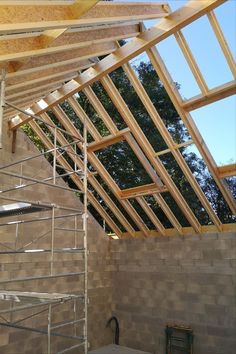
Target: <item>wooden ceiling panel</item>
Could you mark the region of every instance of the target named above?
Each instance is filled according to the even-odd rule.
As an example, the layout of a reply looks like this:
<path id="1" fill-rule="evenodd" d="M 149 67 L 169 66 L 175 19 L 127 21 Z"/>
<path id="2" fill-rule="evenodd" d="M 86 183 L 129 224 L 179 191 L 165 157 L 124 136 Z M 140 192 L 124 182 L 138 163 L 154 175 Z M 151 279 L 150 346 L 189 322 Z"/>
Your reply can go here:
<path id="1" fill-rule="evenodd" d="M 168 15 L 169 9 L 165 2 L 152 3 L 144 2 L 143 4 L 137 3 L 118 3 L 114 2 L 110 3 L 96 0 L 77 0 L 71 5 L 66 5 L 66 1 L 62 6 L 53 4 L 50 6 L 48 1 L 47 5 L 40 5 L 39 0 L 36 5 L 27 6 L 23 1 L 13 2 L 1 1 L 0 10 L 0 34 L 19 33 L 62 28 L 75 27 L 91 26 L 129 21 L 134 19 L 139 20 L 151 19 L 163 17 Z M 93 7 L 97 3 L 93 11 L 89 12 L 82 19 L 78 19 L 87 11 Z"/>

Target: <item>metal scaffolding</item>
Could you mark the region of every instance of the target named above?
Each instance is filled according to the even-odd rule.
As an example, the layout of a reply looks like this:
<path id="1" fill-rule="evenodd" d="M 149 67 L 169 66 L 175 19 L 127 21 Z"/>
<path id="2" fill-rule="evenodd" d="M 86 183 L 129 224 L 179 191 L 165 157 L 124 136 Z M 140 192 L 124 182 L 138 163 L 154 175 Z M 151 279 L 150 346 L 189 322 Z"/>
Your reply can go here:
<path id="1" fill-rule="evenodd" d="M 50 125 L 54 132 L 54 148 L 0 167 L 0 175 L 10 177 L 12 182 L 17 179 L 17 183 L 0 191 L 0 218 L 8 218 L 0 223 L 0 227 L 15 228 L 15 245 L 11 247 L 0 242 L 0 255 L 11 255 L 15 256 L 29 254 L 49 254 L 50 258 L 48 270 L 45 274 L 26 276 L 17 276 L 17 270 L 14 276 L 0 281 L 0 285 L 4 287 L 10 284 L 11 288 L 20 283 L 33 281 L 52 280 L 58 278 L 83 277 L 83 288 L 79 294 L 50 293 L 17 291 L 13 290 L 0 290 L 0 315 L 1 319 L 0 326 L 11 327 L 17 329 L 39 333 L 47 336 L 47 354 L 55 353 L 52 348 L 52 337 L 59 337 L 76 341 L 76 343 L 56 352 L 61 354 L 80 347 L 84 349 L 84 354 L 88 353 L 87 327 L 88 323 L 88 273 L 87 226 L 88 213 L 87 208 L 87 128 L 85 120 L 84 124 L 83 139 L 73 135 L 58 127 Z M 11 193 L 34 186 L 32 185 L 43 185 L 51 189 L 59 189 L 75 193 L 83 196 L 83 210 L 41 201 L 23 200 L 19 198 L 11 197 Z M 59 273 L 55 266 L 55 257 L 56 253 L 79 253 L 83 255 L 83 267 L 82 271 Z M 23 173 L 25 164 L 52 153 L 52 175 L 47 178 L 34 178 Z M 33 234 L 30 240 L 19 247 L 19 225 L 23 225 L 50 222 L 49 230 L 41 234 Z M 58 157 L 66 153 L 71 154 L 73 148 L 73 154 L 77 155 L 77 145 L 80 141 L 83 158 L 83 168 L 78 169 L 75 163 L 70 169 L 64 169 L 64 174 L 57 174 L 63 168 L 57 164 Z M 53 323 L 52 319 L 53 309 L 67 302 L 72 302 L 73 319 L 70 318 L 66 321 Z M 24 326 L 18 323 L 47 312 L 47 328 L 37 328 L 29 326 Z M 58 178 L 76 176 L 80 179 L 82 188 L 78 190 L 57 184 Z M 54 246 L 57 239 L 57 232 L 63 232 L 63 238 L 67 236 L 72 244 L 68 247 Z M 69 136 L 71 142 L 63 146 L 57 146 L 57 131 Z M 45 240 L 50 235 L 49 247 L 38 248 L 38 243 Z M 12 321 L 12 314 L 17 312 L 23 316 L 17 321 Z M 65 327 L 71 327 L 72 334 L 59 332 Z M 23 311 L 32 309 L 33 313 L 26 316 Z M 83 324 L 82 333 L 78 333 L 78 324 Z M 61 226 L 67 219 L 72 226 Z M 79 306 L 83 305 L 83 315 L 79 315 Z M 47 212 L 46 216 L 40 216 L 40 212 Z M 36 217 L 28 218 L 33 213 L 37 213 Z M 41 121 L 39 117 L 35 116 L 33 118 Z M 10 320 L 3 316 L 10 315 Z M 19 167 L 19 173 L 14 171 Z M 78 226 L 80 220 L 82 227 Z M 39 310 L 39 306 L 44 308 Z"/>

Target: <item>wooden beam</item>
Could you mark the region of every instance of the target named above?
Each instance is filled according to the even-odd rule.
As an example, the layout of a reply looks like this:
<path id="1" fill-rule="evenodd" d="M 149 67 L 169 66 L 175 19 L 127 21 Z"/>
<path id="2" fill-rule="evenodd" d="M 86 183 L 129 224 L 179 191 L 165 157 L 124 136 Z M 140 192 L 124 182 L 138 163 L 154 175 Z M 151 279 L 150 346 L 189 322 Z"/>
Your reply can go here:
<path id="1" fill-rule="evenodd" d="M 171 148 L 170 150 L 170 148 L 160 151 L 156 153 L 156 156 L 160 156 L 165 154 L 173 152 L 171 151 L 173 150 L 180 149 L 180 148 L 189 146 L 190 145 L 194 144 L 192 140 L 188 140 L 188 141 L 178 144 L 177 144 L 173 142 L 173 144 Z"/>
<path id="2" fill-rule="evenodd" d="M 160 186 L 159 188 L 156 184 L 157 183 L 152 183 L 150 184 L 144 185 L 121 190 L 120 193 L 120 199 L 124 199 L 135 198 L 140 196 L 151 195 L 155 193 L 160 193 Z M 161 192 L 163 192 L 168 191 L 165 189 L 164 188 Z"/>
<path id="3" fill-rule="evenodd" d="M 69 69 L 64 71 L 62 70 L 50 75 L 45 76 L 41 76 L 41 75 L 36 78 L 32 80 L 22 80 L 18 80 L 18 83 L 12 84 L 9 83 L 9 80 L 7 80 L 7 87 L 6 92 L 11 92 L 15 90 L 22 89 L 27 89 L 30 87 L 36 87 L 33 85 L 39 85 L 45 81 L 52 82 L 51 80 L 59 81 L 60 78 L 63 77 L 63 81 L 66 77 L 68 80 L 70 76 L 75 77 L 76 74 L 77 76 L 80 70 L 80 65 L 77 64 L 75 67 L 75 65 L 70 68 Z"/>
<path id="4" fill-rule="evenodd" d="M 104 76 L 143 52 L 174 33 L 215 8 L 226 1 L 224 0 L 208 0 L 200 1 L 192 0 L 180 9 L 172 13 L 155 26 L 137 36 L 137 38 L 118 49 L 111 55 L 108 56 L 92 68 L 85 71 L 80 75 L 76 81 L 73 81 L 66 84 L 59 90 L 49 95 L 47 99 L 48 104 L 48 108 L 35 113 L 39 114 L 49 109 L 49 107 L 62 101 L 68 97 L 90 85 Z M 24 123 L 23 121 L 16 125 L 18 127 Z M 13 129 L 14 124 L 12 124 Z"/>
<path id="5" fill-rule="evenodd" d="M 209 90 L 207 85 L 201 72 L 193 55 L 183 34 L 182 31 L 179 31 L 175 33 L 175 37 L 189 66 L 192 73 L 195 78 L 198 85 L 203 95 L 206 96 Z"/>
<path id="6" fill-rule="evenodd" d="M 218 232 L 216 227 L 214 226 L 216 225 L 207 225 L 201 227 L 201 233 L 205 234 L 216 233 Z M 222 225 L 222 233 L 232 232 L 236 233 L 236 224 L 234 223 L 229 223 L 231 224 L 226 224 Z M 182 230 L 183 236 L 187 237 L 196 234 L 193 228 L 191 227 L 183 227 Z M 165 232 L 165 236 L 168 237 L 173 237 L 177 236 L 176 231 L 175 229 L 166 229 Z M 148 233 L 148 237 L 155 237 L 162 236 L 161 233 L 156 230 L 150 230 Z M 134 237 L 140 238 L 144 236 L 141 231 L 136 231 Z M 127 233 L 123 233 L 121 238 L 128 238 L 130 237 Z M 219 240 L 221 236 L 221 234 L 220 233 L 219 236 Z M 207 240 L 207 236 L 208 235 L 204 236 Z"/>
<path id="7" fill-rule="evenodd" d="M 7 73 L 6 78 L 8 86 L 18 85 L 19 84 L 20 85 L 25 83 L 27 85 L 29 81 L 30 83 L 37 82 L 37 80 L 43 81 L 45 78 L 49 77 L 49 78 L 53 75 L 60 75 L 60 73 L 67 72 L 65 73 L 71 72 L 77 70 L 78 72 L 82 70 L 87 69 L 93 65 L 90 60 L 80 60 L 82 61 L 73 62 L 68 64 L 66 63 L 61 63 L 61 65 L 57 67 L 35 67 L 39 70 L 29 72 L 22 70 L 12 73 Z"/>
<path id="8" fill-rule="evenodd" d="M 138 24 L 134 25 L 130 25 L 113 28 L 92 30 L 81 32 L 65 33 L 61 34 L 59 38 L 51 42 L 50 46 L 45 46 L 45 43 L 41 43 L 41 37 L 33 37 L 25 39 L 24 38 L 15 40 L 0 40 L 0 62 L 14 61 L 16 67 L 15 72 L 22 65 L 20 62 L 18 66 L 18 61 L 23 59 L 32 58 L 36 56 L 48 55 L 49 54 L 54 55 L 69 50 L 92 46 L 95 44 L 99 44 L 135 37 L 139 34 L 140 29 Z"/>
<path id="9" fill-rule="evenodd" d="M 41 75 L 46 71 L 46 76 L 48 70 L 52 70 L 60 68 L 66 65 L 70 65 L 75 64 L 83 66 L 90 64 L 89 67 L 94 65 L 92 57 L 95 57 L 105 55 L 111 53 L 116 49 L 115 44 L 111 42 L 106 42 L 108 43 L 95 44 L 91 47 L 80 48 L 78 49 L 73 49 L 65 52 L 59 53 L 56 56 L 52 54 L 48 54 L 33 58 L 23 66 L 17 72 L 15 69 L 7 68 L 7 77 L 11 78 L 14 77 L 18 77 L 22 75 L 28 75 L 29 79 L 31 79 L 30 74 L 34 75 L 41 71 Z M 5 65 L 0 63 L 0 68 Z"/>
<path id="10" fill-rule="evenodd" d="M 236 81 L 233 81 L 226 83 L 219 86 L 210 90 L 209 91 L 207 95 L 208 96 L 198 95 L 196 96 L 184 101 L 182 101 L 181 105 L 183 109 L 189 112 L 193 110 L 197 109 L 209 104 L 213 103 L 217 101 L 233 95 L 236 94 Z"/>
<path id="11" fill-rule="evenodd" d="M 149 160 L 152 165 L 155 169 L 163 182 L 179 206 L 190 223 L 196 231 L 199 231 L 200 225 L 197 219 L 185 200 L 172 180 L 165 168 L 162 164 L 158 157 L 155 157 L 155 153 L 151 145 L 143 132 L 125 103 L 119 92 L 110 78 L 108 76 L 101 78 L 101 82 L 104 88 L 127 125 L 129 127 L 137 142 Z"/>
<path id="12" fill-rule="evenodd" d="M 14 2 L 7 2 L 1 1 L 0 10 L 0 14 L 1 34 L 6 33 L 18 33 L 30 31 L 55 29 L 68 27 L 67 22 L 74 19 L 74 22 L 99 1 L 97 0 L 76 0 L 73 4 L 65 5 L 65 3 L 61 5 L 53 3 L 45 2 L 43 4 L 38 1 L 36 6 L 32 3 L 25 3 L 20 1 Z M 60 25 L 56 26 L 56 25 L 60 20 Z"/>
<path id="13" fill-rule="evenodd" d="M 106 126 L 110 131 L 113 135 L 114 135 L 119 132 L 118 128 L 117 127 L 100 101 L 97 97 L 92 88 L 88 86 L 89 87 L 84 88 L 83 92 L 87 97 L 90 103 L 103 121 Z"/>
<path id="14" fill-rule="evenodd" d="M 161 134 L 165 142 L 169 148 L 172 154 L 185 176 L 202 205 L 205 209 L 208 214 L 215 225 L 217 225 L 219 232 L 221 229 L 221 223 L 218 217 L 214 211 L 210 203 L 196 180 L 182 155 L 178 149 L 176 149 L 176 145 L 172 137 L 154 106 L 152 102 L 130 64 L 125 64 L 123 67 L 124 70 L 131 82 L 137 94 L 141 100 L 148 113 L 156 127 Z M 159 159 L 158 154 L 156 154 L 156 158 Z M 182 146 L 186 146 L 185 142 Z"/>
<path id="15" fill-rule="evenodd" d="M 18 97 L 22 97 L 23 98 L 29 94 L 34 93 L 32 92 L 37 92 L 40 90 L 45 90 L 50 91 L 54 90 L 55 84 L 58 88 L 59 87 L 68 80 L 71 80 L 78 76 L 78 72 L 77 71 L 71 72 L 64 74 L 60 75 L 56 75 L 56 76 L 50 79 L 51 78 L 44 78 L 43 80 L 39 80 L 35 84 L 35 82 L 23 85 L 19 85 L 21 86 L 17 88 L 11 88 L 11 86 L 8 86 L 8 89 L 6 93 L 6 99 L 10 101 L 11 100 L 13 100 Z"/>
<path id="16" fill-rule="evenodd" d="M 223 180 L 219 180 L 217 173 L 217 166 L 211 154 L 202 137 L 191 116 L 183 107 L 181 104 L 181 98 L 179 92 L 177 91 L 172 79 L 156 48 L 153 48 L 149 50 L 148 49 L 147 53 L 160 79 L 163 83 L 166 90 L 183 122 L 188 130 L 193 140 L 204 160 L 208 168 L 219 188 L 232 213 L 236 214 L 236 204 L 234 199 L 227 185 Z"/>
<path id="17" fill-rule="evenodd" d="M 41 85 L 35 86 L 32 87 L 25 90 L 19 91 L 14 92 L 14 93 L 6 95 L 6 99 L 10 102 L 11 101 L 12 103 L 16 99 L 20 100 L 21 98 L 23 99 L 28 96 L 28 95 L 33 93 L 44 92 L 45 96 L 46 95 L 51 92 L 52 92 L 56 89 L 59 89 L 66 80 L 66 77 L 64 77 L 64 79 L 53 81 L 53 79 L 51 83 L 45 83 Z"/>
<path id="18" fill-rule="evenodd" d="M 227 43 L 224 35 L 218 21 L 214 12 L 215 11 L 212 11 L 207 14 L 210 23 L 213 29 L 219 43 L 226 59 L 228 63 L 230 69 L 233 75 L 234 79 L 236 79 L 236 64 L 231 51 Z"/>
<path id="19" fill-rule="evenodd" d="M 236 165 L 235 163 L 233 164 L 227 165 L 218 167 L 217 170 L 218 177 L 221 179 L 225 178 L 230 177 L 236 176 Z"/>
<path id="20" fill-rule="evenodd" d="M 121 141 L 126 140 L 127 133 L 131 132 L 129 128 L 126 128 L 116 133 L 115 135 L 111 135 L 104 137 L 101 141 L 97 142 L 93 142 L 88 145 L 88 151 L 95 151 L 100 150 Z"/>
<path id="21" fill-rule="evenodd" d="M 153 224 L 161 234 L 161 235 L 165 235 L 165 229 L 164 227 L 158 218 L 150 207 L 147 203 L 144 197 L 136 197 L 136 199 L 139 204 L 147 215 Z"/>
<path id="22" fill-rule="evenodd" d="M 166 16 L 169 12 L 165 2 L 161 3 L 152 3 L 148 2 L 140 3 L 111 3 L 95 0 L 77 0 L 75 4 L 65 6 L 65 5 L 50 6 L 48 2 L 46 6 L 36 4 L 27 6 L 19 4 L 17 7 L 16 2 L 13 7 L 10 2 L 1 2 L 0 9 L 0 34 L 12 33 L 31 32 L 40 30 L 53 29 L 72 27 L 95 26 L 117 22 L 121 23 L 135 19 L 142 20 L 158 18 Z M 98 2 L 94 8 L 88 11 L 95 3 Z M 87 14 L 81 18 L 82 14 L 86 12 L 88 10 Z"/>

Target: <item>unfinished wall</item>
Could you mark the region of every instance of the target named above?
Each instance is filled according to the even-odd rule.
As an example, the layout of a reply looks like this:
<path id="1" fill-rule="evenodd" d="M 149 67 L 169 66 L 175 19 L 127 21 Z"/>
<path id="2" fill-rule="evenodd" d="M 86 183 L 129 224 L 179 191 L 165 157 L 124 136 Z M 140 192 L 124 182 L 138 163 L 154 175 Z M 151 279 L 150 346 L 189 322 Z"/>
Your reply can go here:
<path id="1" fill-rule="evenodd" d="M 165 339 L 164 330 L 167 323 L 186 324 L 192 326 L 195 335 L 194 344 L 194 354 L 235 354 L 236 312 L 236 273 L 235 269 L 236 263 L 236 234 L 230 233 L 224 234 L 206 234 L 199 236 L 187 236 L 183 238 L 177 237 L 170 238 L 160 237 L 149 239 L 135 239 L 115 241 L 112 244 L 113 257 L 117 270 L 114 274 L 113 285 L 113 311 L 120 321 L 121 331 L 121 344 L 156 354 L 165 354 Z"/>
<path id="2" fill-rule="evenodd" d="M 110 257 L 110 242 L 100 226 L 90 214 L 88 222 L 89 273 L 89 340 L 92 349 L 112 342 L 110 329 L 105 329 L 106 321 L 110 317 L 112 296 L 111 287 L 111 273 L 112 267 Z M 48 274 L 50 267 L 50 254 L 22 254 L 18 255 L 0 255 L 1 280 L 6 279 Z M 29 354 L 41 354 L 46 352 L 47 336 L 27 332 L 16 329 L 7 329 L 1 326 L 0 343 L 0 353 Z M 46 292 L 75 293 L 80 292 L 83 278 L 74 277 L 22 282 L 14 284 L 1 284 L 0 289 Z M 57 189 L 53 189 L 43 185 L 35 185 L 15 192 L 9 192 L 7 196 L 22 199 L 53 203 L 81 208 L 81 204 L 73 193 Z M 11 154 L 11 137 L 6 134 L 6 125 L 4 129 L 5 133 L 3 138 L 4 144 L 3 148 L 0 152 L 0 166 L 35 154 L 37 150 L 23 132 L 19 131 L 17 135 L 16 154 Z M 55 273 L 78 272 L 83 266 L 82 254 L 55 254 Z M 17 242 L 18 247 L 28 242 L 33 238 L 50 230 L 50 221 L 19 226 L 19 236 Z M 38 178 L 47 177 L 52 174 L 52 168 L 43 157 L 23 165 L 23 174 Z M 0 236 L 1 250 L 6 249 L 5 247 L 14 247 L 16 241 L 15 236 L 15 227 L 0 227 Z M 69 303 L 58 308 L 54 311 L 53 319 L 59 322 L 71 318 L 72 310 Z M 45 316 L 41 315 L 18 324 L 44 327 L 48 325 Z M 56 242 L 55 247 L 69 247 L 70 239 L 69 235 L 59 231 L 56 236 Z M 19 183 L 19 179 L 15 179 L 0 175 L 0 186 L 1 190 Z M 53 351 L 62 349 L 67 345 L 75 345 L 75 341 L 60 340 L 53 338 Z M 37 243 L 38 248 L 50 248 L 50 232 L 48 237 L 43 238 Z M 73 227 L 73 220 L 60 221 L 60 225 L 64 227 Z M 20 173 L 19 166 L 10 170 Z M 19 314 L 15 313 L 13 320 L 19 319 Z M 32 310 L 25 312 L 25 316 L 32 314 Z M 82 236 L 79 245 L 84 245 Z M 82 306 L 79 316 L 83 317 Z M 26 216 L 32 218 L 35 214 Z M 36 248 L 33 244 L 30 248 Z M 64 185 L 62 180 L 59 184 Z M 76 354 L 80 353 L 77 348 Z M 11 202 L 5 200 L 6 204 Z M 4 219 L 0 219 L 1 224 Z"/>

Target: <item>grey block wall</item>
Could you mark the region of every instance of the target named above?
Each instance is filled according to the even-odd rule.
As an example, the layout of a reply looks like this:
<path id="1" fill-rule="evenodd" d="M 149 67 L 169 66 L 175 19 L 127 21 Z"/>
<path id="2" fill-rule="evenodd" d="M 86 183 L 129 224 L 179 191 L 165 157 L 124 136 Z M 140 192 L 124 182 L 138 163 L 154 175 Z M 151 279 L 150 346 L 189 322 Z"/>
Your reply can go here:
<path id="1" fill-rule="evenodd" d="M 112 267 L 110 253 L 110 241 L 98 223 L 90 215 L 88 220 L 89 276 L 89 341 L 92 349 L 111 343 L 112 337 L 111 331 L 105 328 L 106 322 L 111 315 L 112 293 L 111 288 L 112 284 L 111 279 Z M 48 274 L 50 269 L 50 254 L 36 254 L 8 255 L 0 255 L 0 262 L 1 280 L 5 279 Z M 7 329 L 1 326 L 0 339 L 0 354 L 39 354 L 46 353 L 47 337 L 15 329 Z M 40 185 L 35 185 L 18 191 L 8 193 L 8 197 L 46 202 L 82 209 L 80 201 L 73 193 Z M 83 279 L 78 277 L 52 279 L 11 284 L 1 284 L 0 289 L 46 292 L 75 293 L 80 292 Z M 0 166 L 26 157 L 34 155 L 39 152 L 20 129 L 17 134 L 16 154 L 11 154 L 11 136 L 8 136 L 6 126 L 4 126 L 4 145 L 0 153 Z M 69 254 L 55 254 L 55 271 L 59 273 L 74 272 L 83 270 L 83 260 L 81 254 Z M 19 226 L 19 236 L 17 242 L 18 247 L 29 242 L 34 238 L 50 230 L 50 221 Z M 23 174 L 33 177 L 42 178 L 52 175 L 52 167 L 43 157 L 36 160 L 30 161 L 23 165 Z M 15 236 L 15 226 L 9 227 L 0 227 L 0 236 L 1 250 L 7 249 L 4 247 L 14 247 L 16 241 Z M 53 312 L 53 320 L 60 322 L 73 317 L 73 309 L 69 303 L 56 308 Z M 57 231 L 55 238 L 55 247 L 69 247 L 74 236 L 67 232 Z M 32 318 L 19 324 L 31 326 L 47 327 L 47 317 L 43 315 Z M 75 341 L 59 340 L 53 337 L 52 346 L 53 352 L 75 344 Z M 4 189 L 19 183 L 19 179 L 15 179 L 0 175 L 0 190 Z M 27 248 L 51 248 L 50 232 L 47 237 L 43 238 L 36 244 Z M 67 227 L 74 227 L 74 219 L 57 221 L 58 226 Z M 31 314 L 33 310 L 14 315 L 13 320 L 17 320 L 23 315 L 27 316 Z M 26 216 L 30 218 L 43 215 L 38 213 Z M 11 171 L 20 172 L 19 167 L 11 167 Z M 79 245 L 83 246 L 83 237 L 78 238 Z M 79 316 L 83 317 L 82 305 Z M 57 181 L 61 185 L 65 185 L 63 181 Z M 65 211 L 57 211 L 58 215 Z M 12 203 L 5 200 L 5 204 Z M 82 223 L 78 221 L 78 228 Z M 77 332 L 82 332 L 80 327 Z M 0 219 L 1 224 L 4 219 Z"/>
<path id="2" fill-rule="evenodd" d="M 155 354 L 165 354 L 165 339 L 164 330 L 167 323 L 184 324 L 192 326 L 195 335 L 194 346 L 194 354 L 231 354 L 235 353 L 236 313 L 235 295 L 236 291 L 235 267 L 236 263 L 236 233 L 195 235 L 183 237 L 163 237 L 110 241 L 96 221 L 90 215 L 89 220 L 89 295 L 90 299 L 89 310 L 89 338 L 92 350 L 112 342 L 111 330 L 105 328 L 106 322 L 113 312 L 120 320 L 120 344 Z M 12 329 L 1 328 L 0 337 L 0 354 L 40 354 L 45 353 L 46 338 L 38 335 Z M 0 260 L 1 279 L 12 277 L 45 274 L 49 269 L 49 258 L 31 254 L 17 256 L 1 255 Z M 64 191 L 54 191 L 43 185 L 30 187 L 9 195 L 18 198 L 45 201 L 81 207 L 80 201 L 71 193 Z M 4 286 L 0 288 L 72 293 L 80 290 L 80 282 L 75 277 L 67 280 L 59 279 L 52 282 L 45 281 Z M 26 136 L 19 130 L 17 140 L 17 149 L 15 154 L 11 154 L 11 137 L 4 134 L 4 148 L 0 152 L 0 165 L 37 153 L 36 149 Z M 51 167 L 44 158 L 40 159 L 24 166 L 23 172 L 27 175 L 45 177 L 52 173 Z M 81 256 L 68 254 L 56 258 L 57 271 L 81 270 L 82 261 Z M 20 228 L 19 244 L 30 241 L 32 236 L 47 231 L 50 225 L 46 224 Z M 15 229 L 0 228 L 0 242 L 9 247 L 15 244 Z M 72 310 L 66 305 L 55 313 L 55 320 L 59 321 L 69 317 Z M 0 189 L 19 181 L 0 176 Z M 23 323 L 30 326 L 46 324 L 41 316 Z M 59 234 L 58 239 L 59 245 L 68 246 L 68 237 Z M 55 351 L 65 347 L 65 342 L 54 340 L 53 344 Z M 48 247 L 49 241 L 44 238 L 39 246 Z M 65 222 L 63 226 L 71 226 Z"/>
<path id="3" fill-rule="evenodd" d="M 146 239 L 135 239 L 115 241 L 112 244 L 112 255 L 117 269 L 113 274 L 113 313 L 119 318 L 121 329 L 121 345 L 129 346 L 137 349 L 149 351 L 156 354 L 165 354 L 165 336 L 164 332 L 166 324 L 170 323 L 190 325 L 194 331 L 194 354 L 235 354 L 236 342 L 236 273 L 235 269 L 236 247 L 236 233 L 226 233 L 224 234 L 210 234 L 187 236 L 183 238 L 177 237 L 168 238 L 161 237 Z"/>

